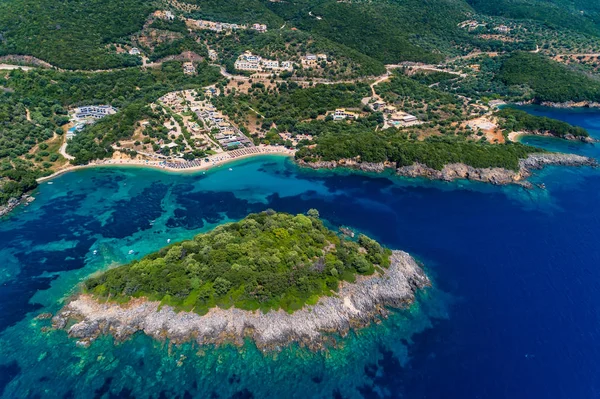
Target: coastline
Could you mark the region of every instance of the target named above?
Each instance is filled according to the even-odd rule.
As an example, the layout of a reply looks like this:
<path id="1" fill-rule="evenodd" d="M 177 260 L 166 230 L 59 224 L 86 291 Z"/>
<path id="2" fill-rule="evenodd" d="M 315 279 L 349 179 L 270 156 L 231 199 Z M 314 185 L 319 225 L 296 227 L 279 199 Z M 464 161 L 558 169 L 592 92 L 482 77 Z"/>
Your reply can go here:
<path id="1" fill-rule="evenodd" d="M 397 167 L 390 162 L 380 163 L 361 163 L 351 159 L 344 159 L 337 161 L 320 161 L 308 163 L 303 161 L 297 161 L 298 165 L 314 169 L 329 169 L 344 168 L 358 170 L 365 172 L 381 173 L 387 170 L 393 171 L 396 176 L 415 178 L 422 177 L 434 180 L 440 180 L 449 182 L 462 179 L 498 185 L 516 184 L 526 188 L 534 187 L 526 179 L 532 175 L 532 170 L 538 170 L 548 165 L 571 166 L 598 166 L 597 160 L 591 158 L 574 154 L 554 153 L 537 153 L 531 154 L 526 158 L 519 161 L 519 169 L 515 171 L 499 167 L 485 168 L 477 168 L 461 163 L 446 164 L 442 170 L 437 170 L 420 163 L 416 163 L 409 166 Z"/>
<path id="2" fill-rule="evenodd" d="M 579 142 L 591 144 L 598 142 L 599 141 L 589 136 L 584 137 L 578 136 L 569 135 L 565 136 L 560 136 L 549 133 L 545 133 L 529 131 L 520 131 L 516 132 L 512 132 L 508 134 L 509 141 L 516 142 L 520 142 L 521 139 L 526 136 L 536 136 L 554 138 L 569 141 Z"/>
<path id="3" fill-rule="evenodd" d="M 294 157 L 294 152 L 290 150 L 283 150 L 276 147 L 259 147 L 265 149 L 265 151 L 256 153 L 248 154 L 236 157 L 231 157 L 217 161 L 202 162 L 200 166 L 185 168 L 175 168 L 164 165 L 160 162 L 156 161 L 130 160 L 116 160 L 112 159 L 94 162 L 84 165 L 72 165 L 58 171 L 48 176 L 41 177 L 36 180 L 39 184 L 53 179 L 63 174 L 82 169 L 106 167 L 135 167 L 155 169 L 167 172 L 190 173 L 201 171 L 207 171 L 213 168 L 217 168 L 235 161 L 267 155 L 276 155 Z M 216 159 L 223 154 L 217 154 Z"/>
<path id="4" fill-rule="evenodd" d="M 142 298 L 133 299 L 124 305 L 113 303 L 101 303 L 88 295 L 81 294 L 67 304 L 52 320 L 53 328 L 67 330 L 70 337 L 77 339 L 78 346 L 88 346 L 99 336 L 109 334 L 120 342 L 139 332 L 161 341 L 167 340 L 176 344 L 192 341 L 201 345 L 212 344 L 217 345 L 227 342 L 242 345 L 245 338 L 250 337 L 261 350 L 278 350 L 281 346 L 296 342 L 315 351 L 322 350 L 326 344 L 335 344 L 335 339 L 330 333 L 344 337 L 352 330 L 364 327 L 390 314 L 390 308 L 406 308 L 414 302 L 416 291 L 431 286 L 431 282 L 417 263 L 407 252 L 393 250 L 391 266 L 380 274 L 376 273 L 369 276 L 359 276 L 354 283 L 342 282 L 336 295 L 321 297 L 315 305 L 307 306 L 292 313 L 279 310 L 265 313 L 234 308 L 225 309 L 213 308 L 206 314 L 202 316 L 192 312 L 176 312 L 169 306 L 160 306 L 160 302 L 152 302 Z"/>

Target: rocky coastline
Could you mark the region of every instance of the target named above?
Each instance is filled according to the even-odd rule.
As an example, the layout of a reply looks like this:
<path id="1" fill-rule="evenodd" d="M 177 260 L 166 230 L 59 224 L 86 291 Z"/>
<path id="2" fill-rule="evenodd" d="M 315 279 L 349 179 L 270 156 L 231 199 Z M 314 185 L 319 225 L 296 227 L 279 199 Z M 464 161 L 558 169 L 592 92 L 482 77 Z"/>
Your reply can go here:
<path id="1" fill-rule="evenodd" d="M 77 345 L 87 346 L 101 335 L 110 334 L 118 341 L 123 341 L 139 331 L 161 341 L 168 340 L 176 344 L 193 341 L 201 345 L 230 342 L 240 346 L 246 337 L 250 337 L 261 350 L 275 350 L 292 342 L 296 342 L 313 350 L 322 350 L 326 344 L 335 344 L 335 335 L 345 336 L 351 329 L 363 327 L 388 315 L 391 308 L 405 308 L 414 302 L 417 291 L 431 285 L 430 281 L 414 259 L 404 251 L 392 251 L 391 266 L 380 274 L 358 277 L 355 283 L 341 283 L 338 293 L 334 296 L 322 297 L 316 305 L 305 307 L 292 313 L 281 310 L 264 313 L 248 311 L 235 308 L 226 309 L 214 308 L 202 316 L 192 312 L 176 312 L 169 306 L 159 307 L 160 303 L 142 299 L 133 299 L 124 305 L 110 302 L 102 304 L 89 295 L 81 294 L 68 303 L 51 321 L 54 328 L 67 330 L 70 337 L 77 339 Z"/>
<path id="2" fill-rule="evenodd" d="M 511 133 L 520 136 L 524 135 L 531 136 L 535 136 L 552 137 L 566 140 L 571 141 L 578 141 L 590 144 L 595 143 L 600 141 L 589 136 L 576 136 L 571 134 L 567 134 L 563 136 L 557 135 L 550 132 L 533 131 L 529 130 L 524 131 L 514 132 Z M 516 141 L 515 139 L 511 141 Z"/>
<path id="3" fill-rule="evenodd" d="M 573 154 L 555 153 L 534 153 L 519 161 L 519 167 L 517 171 L 497 167 L 491 168 L 476 168 L 460 163 L 446 164 L 442 170 L 437 170 L 420 163 L 396 168 L 394 164 L 389 162 L 381 163 L 362 163 L 355 160 L 321 161 L 308 163 L 297 159 L 299 165 L 316 169 L 350 168 L 366 172 L 380 173 L 386 170 L 393 170 L 399 176 L 415 178 L 422 177 L 434 180 L 452 181 L 459 179 L 463 179 L 501 185 L 517 184 L 529 188 L 533 185 L 525 180 L 532 175 L 532 171 L 541 169 L 545 166 L 553 165 L 568 166 L 598 166 L 597 161 L 591 158 Z"/>
<path id="4" fill-rule="evenodd" d="M 7 215 L 20 205 L 25 204 L 27 205 L 35 200 L 35 198 L 26 194 L 18 198 L 10 198 L 7 204 L 0 206 L 0 217 Z"/>

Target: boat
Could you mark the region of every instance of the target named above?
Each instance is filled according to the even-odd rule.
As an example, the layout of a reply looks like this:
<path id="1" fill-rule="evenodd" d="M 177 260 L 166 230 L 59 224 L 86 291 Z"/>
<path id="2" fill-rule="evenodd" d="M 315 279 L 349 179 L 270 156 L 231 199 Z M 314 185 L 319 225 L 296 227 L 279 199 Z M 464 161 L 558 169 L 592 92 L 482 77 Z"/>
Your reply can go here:
<path id="1" fill-rule="evenodd" d="M 167 243 L 170 243 L 171 241 L 171 239 L 167 239 Z"/>
<path id="2" fill-rule="evenodd" d="M 134 250 L 131 250 L 127 253 L 130 255 L 134 254 Z"/>
<path id="3" fill-rule="evenodd" d="M 96 255 L 98 251 L 96 250 L 94 250 L 93 253 L 93 255 Z"/>
<path id="4" fill-rule="evenodd" d="M 53 184 L 53 182 L 49 182 L 46 184 L 51 185 Z"/>
<path id="5" fill-rule="evenodd" d="M 232 171 L 232 168 L 229 168 L 229 171 Z"/>

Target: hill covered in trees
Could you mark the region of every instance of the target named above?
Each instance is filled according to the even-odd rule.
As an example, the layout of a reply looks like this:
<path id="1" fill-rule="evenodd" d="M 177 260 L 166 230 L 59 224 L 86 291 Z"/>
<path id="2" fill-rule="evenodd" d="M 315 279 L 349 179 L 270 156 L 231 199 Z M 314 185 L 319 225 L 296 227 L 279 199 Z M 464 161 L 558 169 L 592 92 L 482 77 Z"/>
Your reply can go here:
<path id="1" fill-rule="evenodd" d="M 140 58 L 122 54 L 117 54 L 107 48 L 109 44 L 140 29 L 149 13 L 153 10 L 153 3 L 140 0 L 108 1 L 99 0 L 58 2 L 50 0 L 8 0 L 0 3 L 0 55 L 15 54 L 32 55 L 57 66 L 72 69 L 103 69 L 137 65 Z"/>
<path id="2" fill-rule="evenodd" d="M 573 30 L 596 35 L 600 35 L 600 3 L 595 1 L 579 0 L 467 0 L 472 7 L 479 12 L 485 14 L 517 19 L 528 19 L 542 22 L 553 28 L 568 28 Z"/>
<path id="3" fill-rule="evenodd" d="M 338 131 L 330 129 L 318 137 L 316 146 L 306 147 L 301 148 L 296 154 L 296 159 L 302 160 L 306 162 L 325 161 L 336 161 L 344 159 L 358 159 L 362 162 L 371 162 L 375 163 L 388 162 L 394 163 L 397 167 L 408 166 L 419 163 L 440 171 L 445 165 L 453 163 L 461 163 L 477 168 L 484 168 L 497 167 L 513 170 L 519 170 L 519 159 L 526 158 L 528 154 L 543 151 L 536 148 L 515 143 L 503 144 L 492 144 L 469 141 L 461 137 L 430 137 L 423 141 L 414 140 L 404 135 L 400 135 L 388 131 L 376 132 L 356 127 L 352 129 L 348 128 Z"/>
<path id="4" fill-rule="evenodd" d="M 600 101 L 600 80 L 587 75 L 582 72 L 563 65 L 542 55 L 523 52 L 516 52 L 504 59 L 496 78 L 507 86 L 525 86 L 533 91 L 532 95 L 534 99 L 540 102 L 595 101 Z"/>
<path id="5" fill-rule="evenodd" d="M 314 304 L 321 295 L 330 295 L 337 290 L 341 280 L 353 281 L 357 274 L 371 274 L 379 267 L 389 267 L 391 251 L 364 235 L 360 235 L 357 242 L 339 236 L 324 226 L 316 210 L 310 210 L 307 215 L 293 215 L 268 211 L 251 215 L 238 222 L 220 226 L 208 233 L 198 235 L 191 240 L 171 245 L 138 261 L 115 268 L 87 280 L 84 284 L 85 291 L 99 297 L 123 302 L 136 297 L 144 297 L 150 300 L 157 300 L 178 310 L 191 310 L 202 314 L 212 307 L 236 307 L 249 310 L 260 309 L 264 311 L 281 308 L 292 312 L 307 304 Z"/>

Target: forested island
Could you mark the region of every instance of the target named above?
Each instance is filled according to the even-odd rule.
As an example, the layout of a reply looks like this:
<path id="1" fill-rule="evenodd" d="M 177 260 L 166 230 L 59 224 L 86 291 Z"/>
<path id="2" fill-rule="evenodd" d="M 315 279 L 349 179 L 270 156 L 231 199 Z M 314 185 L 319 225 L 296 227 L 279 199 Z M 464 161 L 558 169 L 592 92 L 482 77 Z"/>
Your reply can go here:
<path id="1" fill-rule="evenodd" d="M 100 335 L 109 332 L 119 339 L 124 339 L 140 330 L 156 338 L 180 342 L 193 339 L 200 343 L 241 342 L 244 336 L 252 336 L 260 347 L 270 347 L 295 341 L 317 348 L 330 338 L 322 334 L 326 331 L 345 334 L 353 327 L 360 327 L 389 312 L 385 307 L 404 308 L 414 301 L 416 291 L 431 284 L 414 259 L 404 252 L 390 250 L 362 234 L 355 240 L 327 229 L 314 209 L 304 215 L 293 215 L 268 211 L 250 215 L 241 221 L 217 227 L 211 232 L 198 235 L 191 240 L 173 244 L 138 261 L 111 269 L 83 282 L 82 293 L 70 302 L 53 320 L 54 327 L 68 329 L 70 335 L 86 345 Z M 72 327 L 68 320 L 77 321 Z"/>

